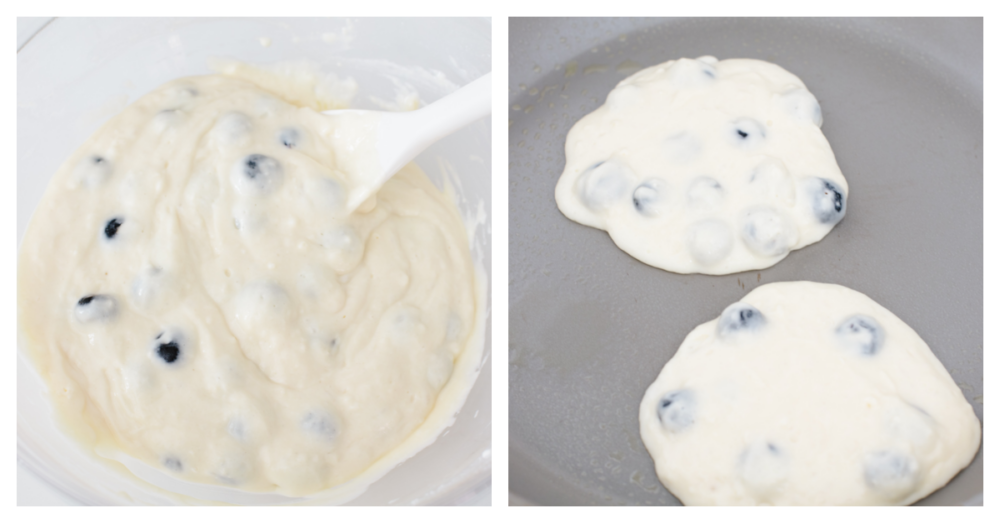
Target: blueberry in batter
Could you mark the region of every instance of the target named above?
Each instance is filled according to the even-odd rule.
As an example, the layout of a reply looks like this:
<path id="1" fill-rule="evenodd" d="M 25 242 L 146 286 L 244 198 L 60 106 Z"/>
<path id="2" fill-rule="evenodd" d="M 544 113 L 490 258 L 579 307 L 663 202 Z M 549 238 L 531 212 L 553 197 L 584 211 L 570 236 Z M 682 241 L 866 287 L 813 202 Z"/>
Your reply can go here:
<path id="1" fill-rule="evenodd" d="M 108 159 L 100 155 L 91 155 L 81 160 L 74 172 L 74 178 L 85 187 L 94 188 L 103 184 L 112 175 L 112 164 Z"/>
<path id="2" fill-rule="evenodd" d="M 628 187 L 626 176 L 621 166 L 615 161 L 603 161 L 594 165 L 580 178 L 579 182 L 582 199 L 588 207 L 596 209 L 607 207 L 626 194 Z"/>
<path id="3" fill-rule="evenodd" d="M 175 333 L 162 332 L 156 336 L 154 343 L 154 352 L 161 360 L 168 364 L 174 364 L 182 356 L 182 343 L 181 336 Z"/>
<path id="4" fill-rule="evenodd" d="M 719 318 L 717 330 L 718 334 L 721 338 L 729 337 L 735 334 L 751 332 L 757 331 L 765 326 L 767 322 L 763 314 L 756 308 L 748 304 L 738 302 L 727 307 Z"/>
<path id="5" fill-rule="evenodd" d="M 165 467 L 169 469 L 180 473 L 183 469 L 182 463 L 180 459 L 175 457 L 165 457 L 162 462 Z"/>
<path id="6" fill-rule="evenodd" d="M 279 131 L 278 140 L 285 148 L 293 149 L 297 147 L 301 138 L 298 130 L 294 128 L 286 128 Z"/>
<path id="7" fill-rule="evenodd" d="M 872 488 L 878 490 L 892 492 L 910 488 L 915 481 L 919 470 L 919 464 L 910 456 L 904 453 L 896 451 L 878 451 L 870 454 L 866 457 L 864 464 L 864 478 L 867 485 Z"/>
<path id="8" fill-rule="evenodd" d="M 252 154 L 242 159 L 234 168 L 231 178 L 236 189 L 242 194 L 257 195 L 266 195 L 275 192 L 283 181 L 283 169 L 280 163 L 273 158 L 260 154 Z"/>
<path id="9" fill-rule="evenodd" d="M 634 207 L 638 213 L 647 216 L 657 216 L 662 210 L 663 202 L 664 198 L 661 196 L 661 192 L 666 190 L 665 183 L 661 180 L 653 179 L 649 179 L 635 189 L 632 198 Z"/>
<path id="10" fill-rule="evenodd" d="M 657 406 L 657 415 L 660 422 L 665 428 L 671 431 L 676 432 L 682 431 L 694 423 L 696 403 L 695 396 L 691 391 L 685 390 L 677 390 L 669 393 L 662 397 Z"/>
<path id="11" fill-rule="evenodd" d="M 117 233 L 119 229 L 124 222 L 124 218 L 116 217 L 109 220 L 105 225 L 104 230 L 104 234 L 107 239 L 113 239 Z"/>
<path id="12" fill-rule="evenodd" d="M 741 237 L 745 245 L 753 252 L 763 256 L 776 256 L 785 254 L 797 240 L 797 232 L 788 217 L 775 208 L 769 207 L 758 207 L 747 212 L 744 217 Z"/>
<path id="13" fill-rule="evenodd" d="M 836 224 L 842 219 L 846 210 L 846 202 L 842 191 L 834 182 L 824 179 L 815 179 L 810 182 L 809 186 L 812 192 L 812 204 L 815 215 L 818 221 L 825 224 Z"/>
<path id="14" fill-rule="evenodd" d="M 754 148 L 759 147 L 766 137 L 766 133 L 765 129 L 758 121 L 747 118 L 742 118 L 732 123 L 730 138 L 733 144 L 745 148 Z"/>
<path id="15" fill-rule="evenodd" d="M 325 440 L 331 440 L 335 438 L 338 431 L 335 423 L 329 415 L 323 412 L 308 412 L 303 417 L 301 421 L 301 426 L 303 430 L 318 438 Z"/>
<path id="16" fill-rule="evenodd" d="M 86 323 L 107 321 L 113 319 L 117 313 L 117 302 L 113 297 L 106 295 L 89 295 L 79 299 L 74 308 L 74 316 L 81 322 Z"/>
<path id="17" fill-rule="evenodd" d="M 847 319 L 837 327 L 836 332 L 842 343 L 863 355 L 872 356 L 878 353 L 884 344 L 885 332 L 875 319 L 867 315 L 859 314 Z"/>

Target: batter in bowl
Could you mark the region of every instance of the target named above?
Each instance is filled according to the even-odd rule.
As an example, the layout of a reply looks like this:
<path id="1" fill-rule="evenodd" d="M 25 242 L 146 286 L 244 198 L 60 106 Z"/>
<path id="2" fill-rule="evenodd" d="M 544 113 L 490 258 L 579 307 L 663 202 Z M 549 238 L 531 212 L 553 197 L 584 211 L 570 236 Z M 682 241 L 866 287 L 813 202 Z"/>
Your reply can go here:
<path id="1" fill-rule="evenodd" d="M 792 251 L 819 241 L 845 216 L 849 187 L 820 128 L 823 118 L 818 102 L 799 78 L 776 65 L 758 60 L 736 59 L 720 61 L 707 55 L 696 60 L 682 59 L 647 68 L 623 80 L 608 96 L 605 104 L 575 124 L 566 139 L 566 166 L 556 186 L 556 202 L 563 215 L 584 225 L 606 230 L 620 248 L 644 263 L 677 273 L 727 274 L 773 266 Z"/>
<path id="2" fill-rule="evenodd" d="M 972 461 L 980 445 L 980 423 L 950 375 L 913 329 L 865 295 L 838 285 L 805 282 L 785 282 L 763 285 L 723 311 L 720 317 L 694 328 L 648 390 L 641 403 L 639 417 L 642 440 L 654 460 L 660 481 L 687 505 L 907 505 L 919 500 L 941 487 Z"/>
<path id="3" fill-rule="evenodd" d="M 438 190 L 415 165 L 408 165 L 353 215 L 342 212 L 348 179 L 332 144 L 344 131 L 316 111 L 334 108 L 299 77 L 255 82 L 224 74 L 174 80 L 140 99 L 106 124 L 70 157 L 53 179 L 30 224 L 20 251 L 18 297 L 23 342 L 48 386 L 65 428 L 104 455 L 119 450 L 185 480 L 295 496 L 310 494 L 367 474 L 375 465 L 408 457 L 440 432 L 465 399 L 482 352 L 482 298 L 463 222 L 450 196 Z"/>

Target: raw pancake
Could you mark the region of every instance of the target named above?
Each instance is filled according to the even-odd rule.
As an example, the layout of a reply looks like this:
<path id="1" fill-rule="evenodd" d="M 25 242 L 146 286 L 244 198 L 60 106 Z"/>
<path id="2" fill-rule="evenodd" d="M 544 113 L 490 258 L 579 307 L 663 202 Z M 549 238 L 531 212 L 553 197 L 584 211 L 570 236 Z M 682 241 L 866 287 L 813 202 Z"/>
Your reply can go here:
<path id="1" fill-rule="evenodd" d="M 838 285 L 804 282 L 788 282 L 763 285 L 723 311 L 721 317 L 694 328 L 648 390 L 640 405 L 641 436 L 656 465 L 659 480 L 686 505 L 903 505 L 913 503 L 943 486 L 975 457 L 982 433 L 978 419 L 947 371 L 917 334 L 892 313 L 860 293 Z"/>
<path id="2" fill-rule="evenodd" d="M 725 274 L 770 267 L 795 250 L 819 241 L 842 219 L 846 210 L 848 187 L 820 127 L 823 121 L 819 104 L 800 79 L 776 65 L 758 60 L 736 59 L 720 61 L 710 55 L 693 60 L 682 59 L 647 68 L 623 80 L 609 95 L 605 104 L 576 123 L 566 139 L 566 166 L 556 186 L 556 202 L 565 216 L 584 225 L 606 230 L 619 248 L 647 264 L 678 273 Z"/>
<path id="3" fill-rule="evenodd" d="M 27 345 L 67 428 L 107 457 L 119 450 L 186 480 L 292 495 L 309 494 L 357 478 L 379 462 L 383 472 L 431 441 L 446 425 L 471 386 L 468 362 L 479 360 L 477 286 L 465 228 L 454 202 L 411 163 L 356 213 L 342 214 L 348 182 L 332 142 L 342 130 L 307 104 L 285 102 L 283 91 L 318 97 L 319 89 L 297 90 L 292 78 L 262 87 L 230 76 L 215 75 L 175 80 L 146 95 L 102 127 L 55 175 L 27 230 L 19 260 L 19 316 Z"/>

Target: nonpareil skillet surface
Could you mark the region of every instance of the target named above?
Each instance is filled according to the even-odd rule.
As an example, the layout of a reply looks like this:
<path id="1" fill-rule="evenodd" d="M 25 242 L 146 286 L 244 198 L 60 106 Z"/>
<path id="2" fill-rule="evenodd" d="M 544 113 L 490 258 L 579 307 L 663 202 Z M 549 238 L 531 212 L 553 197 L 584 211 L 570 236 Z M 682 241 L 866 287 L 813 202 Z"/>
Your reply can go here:
<path id="1" fill-rule="evenodd" d="M 982 421 L 983 411 L 983 27 L 980 19 L 514 19 L 509 22 L 509 460 L 511 503 L 574 505 L 604 504 L 675 505 L 679 503 L 657 481 L 651 459 L 639 438 L 638 407 L 643 393 L 694 326 L 716 318 L 724 308 L 763 283 L 803 280 L 837 283 L 867 294 L 915 329 L 949 371 Z M 565 136 L 575 122 L 599 106 L 616 83 L 640 69 L 675 58 L 705 56 L 773 61 L 802 79 L 823 108 L 823 128 L 851 189 L 846 217 L 823 241 L 795 252 L 772 268 L 723 276 L 673 274 L 644 264 L 618 249 L 604 232 L 569 221 L 556 208 L 553 189 L 563 169 Z M 983 467 L 981 450 L 970 467 L 920 505 L 982 504 Z"/>

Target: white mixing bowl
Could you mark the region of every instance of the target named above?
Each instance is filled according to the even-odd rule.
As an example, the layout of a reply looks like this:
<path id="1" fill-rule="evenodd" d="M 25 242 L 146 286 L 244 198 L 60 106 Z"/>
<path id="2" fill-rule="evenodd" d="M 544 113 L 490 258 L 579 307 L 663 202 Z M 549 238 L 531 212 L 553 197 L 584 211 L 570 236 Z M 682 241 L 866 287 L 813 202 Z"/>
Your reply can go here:
<path id="1" fill-rule="evenodd" d="M 117 19 L 54 19 L 18 51 L 17 217 L 19 245 L 31 216 L 58 166 L 106 120 L 158 85 L 179 77 L 210 73 L 209 58 L 231 58 L 256 65 L 303 59 L 319 64 L 323 71 L 356 80 L 360 88 L 354 107 L 379 109 L 376 100 L 393 101 L 401 94 L 415 93 L 427 104 L 491 70 L 491 27 L 488 19 Z M 163 504 L 213 502 L 248 504 L 316 503 L 272 494 L 252 494 L 175 481 L 154 485 L 137 479 L 123 467 L 89 457 L 56 427 L 45 387 L 23 352 L 18 355 L 18 461 L 66 495 L 84 504 Z M 349 504 L 453 504 L 481 498 L 491 485 L 491 370 L 489 317 L 479 377 L 453 424 L 432 444 L 392 470 Z M 459 209 L 469 222 L 479 219 L 473 237 L 473 259 L 481 264 L 489 281 L 491 244 L 490 122 L 487 118 L 428 148 L 415 162 L 439 185 L 447 178 L 459 191 Z M 189 497 L 178 497 L 166 491 L 180 492 Z"/>

